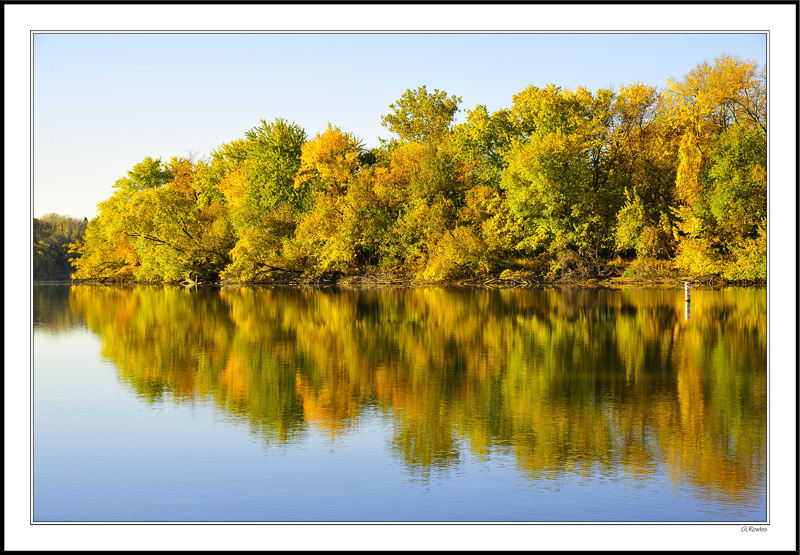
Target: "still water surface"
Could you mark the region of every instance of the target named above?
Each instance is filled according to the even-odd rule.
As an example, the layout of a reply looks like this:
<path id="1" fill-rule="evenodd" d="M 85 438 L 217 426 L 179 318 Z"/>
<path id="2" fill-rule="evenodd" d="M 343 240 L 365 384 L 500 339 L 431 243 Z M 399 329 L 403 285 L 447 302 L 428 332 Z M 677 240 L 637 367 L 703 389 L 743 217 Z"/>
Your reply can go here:
<path id="1" fill-rule="evenodd" d="M 133 521 L 538 522 L 729 522 L 766 520 L 767 306 L 765 289 L 694 290 L 689 314 L 680 289 L 479 290 L 428 289 L 367 291 L 234 289 L 185 290 L 181 288 L 35 284 L 33 294 L 34 522 Z"/>

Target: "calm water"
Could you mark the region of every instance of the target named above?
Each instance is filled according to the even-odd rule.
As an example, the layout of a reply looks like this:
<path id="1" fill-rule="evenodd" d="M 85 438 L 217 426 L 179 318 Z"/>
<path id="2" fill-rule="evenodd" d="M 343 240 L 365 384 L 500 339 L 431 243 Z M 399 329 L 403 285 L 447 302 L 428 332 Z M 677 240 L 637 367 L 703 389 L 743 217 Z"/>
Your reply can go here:
<path id="1" fill-rule="evenodd" d="M 690 314 L 686 311 L 682 289 L 473 291 L 438 289 L 380 291 L 278 290 L 246 288 L 187 291 L 181 288 L 36 284 L 33 291 L 34 327 L 34 521 L 291 521 L 718 522 L 766 520 L 767 306 L 765 289 L 693 290 Z"/>

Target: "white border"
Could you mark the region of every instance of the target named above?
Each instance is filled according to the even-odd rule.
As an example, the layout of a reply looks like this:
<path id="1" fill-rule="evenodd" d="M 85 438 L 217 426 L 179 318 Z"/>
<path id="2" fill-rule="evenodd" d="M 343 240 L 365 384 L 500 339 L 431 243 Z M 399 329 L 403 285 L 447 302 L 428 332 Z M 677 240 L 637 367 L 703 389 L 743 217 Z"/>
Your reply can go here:
<path id="1" fill-rule="evenodd" d="M 257 550 L 398 550 L 403 549 L 464 550 L 796 550 L 796 537 L 796 318 L 796 85 L 797 7 L 791 4 L 727 5 L 455 5 L 314 5 L 70 5 L 5 5 L 5 252 L 6 348 L 5 363 L 5 548 L 11 550 L 187 549 Z M 325 30 L 444 31 L 448 30 L 587 31 L 770 31 L 770 251 L 769 282 L 771 300 L 780 299 L 776 306 L 770 304 L 771 444 L 770 526 L 768 532 L 744 534 L 730 526 L 622 525 L 300 525 L 211 526 L 195 525 L 29 525 L 29 394 L 29 331 L 19 326 L 19 314 L 30 314 L 28 286 L 31 274 L 19 276 L 20 266 L 30 271 L 30 211 L 19 208 L 30 203 L 30 30 L 193 30 Z"/>

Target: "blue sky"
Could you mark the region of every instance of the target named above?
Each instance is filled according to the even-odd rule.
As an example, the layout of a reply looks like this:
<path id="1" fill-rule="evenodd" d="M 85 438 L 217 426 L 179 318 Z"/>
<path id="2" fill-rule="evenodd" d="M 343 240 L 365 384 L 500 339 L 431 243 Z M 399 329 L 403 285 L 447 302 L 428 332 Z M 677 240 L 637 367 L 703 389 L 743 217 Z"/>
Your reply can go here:
<path id="1" fill-rule="evenodd" d="M 765 63 L 767 41 L 765 33 L 648 33 L 398 33 L 308 33 L 298 34 L 210 33 L 176 34 L 132 33 L 58 34 L 34 34 L 33 78 L 34 92 L 34 216 L 53 212 L 92 219 L 98 203 L 113 194 L 113 183 L 144 157 L 206 156 L 223 143 L 241 137 L 263 119 L 270 122 L 279 116 L 302 126 L 311 139 L 330 123 L 359 136 L 367 146 L 378 146 L 380 137 L 392 136 L 379 122 L 405 90 L 423 85 L 462 97 L 464 111 L 482 103 L 491 111 L 512 105 L 512 96 L 529 85 L 543 86 L 550 83 L 573 89 L 580 85 L 592 90 L 641 82 L 663 89 L 669 78 L 679 79 L 699 63 L 726 52 Z"/>

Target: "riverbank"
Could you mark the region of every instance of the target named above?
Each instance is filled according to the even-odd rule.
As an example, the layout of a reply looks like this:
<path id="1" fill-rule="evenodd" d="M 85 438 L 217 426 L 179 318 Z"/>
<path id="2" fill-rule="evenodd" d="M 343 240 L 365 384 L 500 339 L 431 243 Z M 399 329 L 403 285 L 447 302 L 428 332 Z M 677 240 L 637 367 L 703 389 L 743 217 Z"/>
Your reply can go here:
<path id="1" fill-rule="evenodd" d="M 178 282 L 163 282 L 158 284 L 181 285 L 185 287 L 238 287 L 242 286 L 294 288 L 333 288 L 356 289 L 447 287 L 482 289 L 516 289 L 554 287 L 615 288 L 681 288 L 687 281 L 694 286 L 717 288 L 737 286 L 754 287 L 766 287 L 766 282 L 732 282 L 717 276 L 620 276 L 579 278 L 565 277 L 554 279 L 523 272 L 506 270 L 502 273 L 441 281 L 427 281 L 394 272 L 368 272 L 361 274 L 330 273 L 317 276 L 305 276 L 300 274 L 278 272 L 258 281 L 188 279 Z M 72 283 L 88 283 L 130 285 L 153 285 L 149 282 L 107 280 L 73 280 Z"/>

